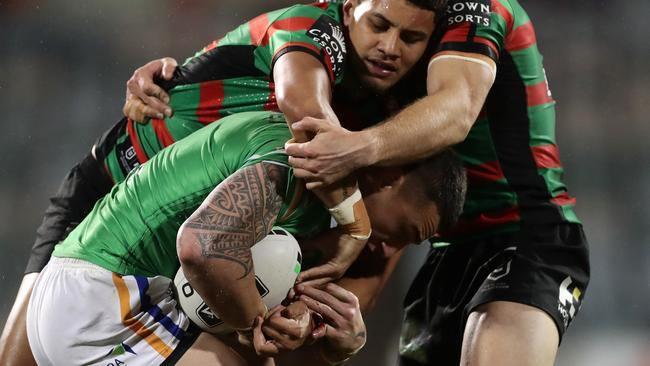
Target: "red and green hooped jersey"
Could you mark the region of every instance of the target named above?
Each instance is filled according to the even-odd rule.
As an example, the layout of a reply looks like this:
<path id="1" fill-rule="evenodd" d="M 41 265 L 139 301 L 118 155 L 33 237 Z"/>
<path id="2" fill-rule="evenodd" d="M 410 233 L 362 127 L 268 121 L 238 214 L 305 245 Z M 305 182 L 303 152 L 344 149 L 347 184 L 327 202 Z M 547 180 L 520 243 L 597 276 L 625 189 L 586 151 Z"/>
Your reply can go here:
<path id="1" fill-rule="evenodd" d="M 188 59 L 176 71 L 172 80 L 163 85 L 169 92 L 173 116 L 165 119 L 153 119 L 144 125 L 125 119 L 119 123 L 101 139 L 98 145 L 98 156 L 105 164 L 107 170 L 115 182 L 122 181 L 129 171 L 153 157 L 157 152 L 208 124 L 235 113 L 250 111 L 278 111 L 272 79 L 273 63 L 284 53 L 298 51 L 308 53 L 320 60 L 327 71 L 333 84 L 339 83 L 343 76 L 346 54 L 342 22 L 341 4 L 318 3 L 310 5 L 297 5 L 263 14 L 240 26 L 207 46 Z"/>
<path id="2" fill-rule="evenodd" d="M 540 52 L 537 47 L 535 32 L 528 15 L 516 0 L 481 0 L 469 1 L 451 0 L 441 22 L 442 32 L 438 39 L 437 52 L 454 51 L 477 53 L 491 57 L 497 64 L 497 75 L 482 112 L 464 142 L 455 147 L 467 169 L 469 186 L 463 214 L 456 228 L 445 235 L 446 239 L 460 240 L 481 234 L 502 231 L 515 230 L 522 225 L 564 222 L 579 222 L 574 212 L 575 199 L 569 195 L 562 180 L 563 170 L 555 137 L 555 103 L 549 90 Z"/>

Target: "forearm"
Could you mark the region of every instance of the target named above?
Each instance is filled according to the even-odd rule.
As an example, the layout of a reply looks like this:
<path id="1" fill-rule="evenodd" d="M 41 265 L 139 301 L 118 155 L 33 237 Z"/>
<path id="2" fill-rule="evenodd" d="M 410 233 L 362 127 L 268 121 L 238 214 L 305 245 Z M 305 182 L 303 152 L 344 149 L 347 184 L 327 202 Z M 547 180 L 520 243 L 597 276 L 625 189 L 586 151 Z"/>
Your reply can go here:
<path id="1" fill-rule="evenodd" d="M 423 159 L 464 140 L 478 112 L 468 113 L 469 101 L 460 99 L 454 91 L 442 90 L 432 95 L 426 96 L 403 110 L 387 122 L 361 132 L 365 146 L 367 161 L 362 165 L 398 165 Z"/>
<path id="2" fill-rule="evenodd" d="M 452 58 L 441 59 L 434 59 L 429 65 L 427 79 L 427 96 L 419 100 L 383 124 L 362 132 L 361 141 L 366 143 L 366 165 L 378 164 L 383 165 L 397 165 L 414 161 L 430 156 L 465 139 L 483 107 L 486 98 L 494 81 L 494 61 L 482 55 L 453 52 L 445 52 L 446 57 L 451 54 Z"/>
<path id="3" fill-rule="evenodd" d="M 225 322 L 234 328 L 241 329 L 251 327 L 255 316 L 264 314 L 265 308 L 255 286 L 252 257 L 250 247 L 267 235 L 276 219 L 283 200 L 277 192 L 284 192 L 286 185 L 286 169 L 272 164 L 259 163 L 239 170 L 226 179 L 211 192 L 201 205 L 186 221 L 179 230 L 177 241 L 178 256 L 188 280 L 201 296 L 209 307 Z"/>
<path id="4" fill-rule="evenodd" d="M 226 323 L 236 329 L 250 328 L 256 316 L 265 314 L 266 309 L 256 289 L 254 273 L 250 271 L 242 277 L 243 270 L 241 265 L 225 259 L 209 259 L 195 262 L 183 262 L 182 267 L 188 280 L 212 310 Z"/>
<path id="5" fill-rule="evenodd" d="M 400 249 L 388 257 L 384 257 L 377 248 L 373 248 L 374 244 L 370 242 L 359 258 L 348 271 L 345 276 L 340 279 L 337 284 L 356 295 L 359 301 L 360 309 L 364 315 L 372 310 L 380 294 L 393 272 L 397 264 L 403 253 L 403 249 Z"/>

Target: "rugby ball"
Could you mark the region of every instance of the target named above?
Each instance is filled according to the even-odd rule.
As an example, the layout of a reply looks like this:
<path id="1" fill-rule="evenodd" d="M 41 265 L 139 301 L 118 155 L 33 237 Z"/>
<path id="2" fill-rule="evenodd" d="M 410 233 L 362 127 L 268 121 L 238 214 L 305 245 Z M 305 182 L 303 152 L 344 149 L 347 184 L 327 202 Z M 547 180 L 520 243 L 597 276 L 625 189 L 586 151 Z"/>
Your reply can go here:
<path id="1" fill-rule="evenodd" d="M 269 309 L 279 304 L 285 297 L 294 284 L 301 268 L 302 258 L 300 247 L 296 239 L 288 231 L 275 226 L 272 231 L 263 239 L 251 247 L 254 267 L 256 286 L 264 303 Z M 181 268 L 179 268 L 174 280 L 175 293 L 180 307 L 190 320 L 205 331 L 217 334 L 224 334 L 234 331 L 218 318 L 208 307 L 187 280 Z"/>

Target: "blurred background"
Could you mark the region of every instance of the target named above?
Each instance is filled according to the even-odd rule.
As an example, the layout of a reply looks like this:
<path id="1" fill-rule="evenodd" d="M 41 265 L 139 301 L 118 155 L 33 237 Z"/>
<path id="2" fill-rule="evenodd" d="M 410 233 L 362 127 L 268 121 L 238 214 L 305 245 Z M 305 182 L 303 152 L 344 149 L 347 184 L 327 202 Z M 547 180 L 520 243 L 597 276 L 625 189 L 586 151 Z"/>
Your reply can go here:
<path id="1" fill-rule="evenodd" d="M 558 113 L 557 134 L 570 192 L 578 198 L 577 212 L 584 224 L 591 246 L 592 279 L 581 312 L 566 335 L 556 365 L 582 366 L 609 365 L 650 365 L 650 153 L 649 145 L 650 81 L 650 46 L 647 22 L 650 11 L 649 0 L 605 1 L 563 1 L 519 0 L 533 18 Z M 16 294 L 42 212 L 67 171 L 85 155 L 96 138 L 121 117 L 125 83 L 135 68 L 163 55 L 181 60 L 230 29 L 261 12 L 292 4 L 286 0 L 202 0 L 74 1 L 0 0 L 0 112 L 3 116 L 0 125 L 0 324 L 4 324 Z M 426 253 L 425 246 L 411 248 L 381 298 L 379 306 L 368 318 L 369 343 L 352 365 L 394 365 L 396 353 L 403 295 Z"/>

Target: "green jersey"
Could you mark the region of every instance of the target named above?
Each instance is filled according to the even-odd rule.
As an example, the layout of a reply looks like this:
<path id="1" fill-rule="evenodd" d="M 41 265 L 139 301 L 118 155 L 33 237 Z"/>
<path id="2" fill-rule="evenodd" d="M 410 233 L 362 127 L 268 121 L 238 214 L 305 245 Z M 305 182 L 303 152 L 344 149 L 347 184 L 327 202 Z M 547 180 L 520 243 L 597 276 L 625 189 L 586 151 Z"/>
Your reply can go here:
<path id="1" fill-rule="evenodd" d="M 111 192 L 97 203 L 92 211 L 66 239 L 55 248 L 53 256 L 77 258 L 85 260 L 122 275 L 165 276 L 172 279 L 179 267 L 176 251 L 176 235 L 182 223 L 196 210 L 206 197 L 219 183 L 239 169 L 264 161 L 287 166 L 287 157 L 282 150 L 285 142 L 292 137 L 283 115 L 272 112 L 245 112 L 225 118 L 219 123 L 211 125 L 172 145 L 132 171 L 125 180 L 114 187 Z M 276 223 L 296 236 L 310 236 L 329 227 L 330 215 L 318 199 L 308 193 L 300 195 L 297 207 L 286 214 L 296 191 L 297 182 L 289 168 L 285 198 Z"/>
<path id="2" fill-rule="evenodd" d="M 172 81 L 163 83 L 170 96 L 170 105 L 174 112 L 173 117 L 162 119 L 153 119 L 144 125 L 125 119 L 119 123 L 98 142 L 98 158 L 103 164 L 115 183 L 123 180 L 129 171 L 148 160 L 163 148 L 199 129 L 226 116 L 247 111 L 278 111 L 273 81 L 273 66 L 278 58 L 288 52 L 304 52 L 312 55 L 320 61 L 327 72 L 333 85 L 338 84 L 343 76 L 346 54 L 346 49 L 342 24 L 342 9 L 340 4 L 317 3 L 312 5 L 297 5 L 263 14 L 236 28 L 189 58 L 175 71 Z"/>

